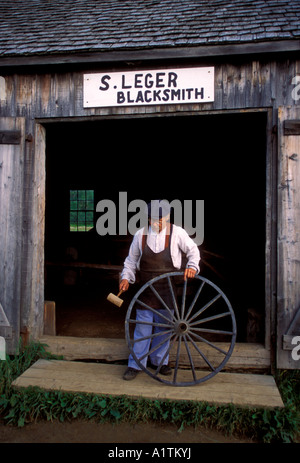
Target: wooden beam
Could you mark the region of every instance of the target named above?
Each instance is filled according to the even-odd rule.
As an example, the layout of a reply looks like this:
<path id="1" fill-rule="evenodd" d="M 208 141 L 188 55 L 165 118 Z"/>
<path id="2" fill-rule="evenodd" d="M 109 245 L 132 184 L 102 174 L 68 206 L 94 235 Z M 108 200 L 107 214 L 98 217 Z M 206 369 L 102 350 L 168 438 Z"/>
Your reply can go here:
<path id="1" fill-rule="evenodd" d="M 55 302 L 53 301 L 45 301 L 44 304 L 44 334 L 46 335 L 55 336 L 56 334 L 56 309 Z"/>
<path id="2" fill-rule="evenodd" d="M 295 346 L 292 343 L 292 341 L 295 336 L 296 335 L 283 335 L 282 349 L 286 351 L 292 351 Z"/>
<path id="3" fill-rule="evenodd" d="M 0 326 L 0 336 L 5 338 L 6 339 L 12 339 L 12 327 L 10 326 Z"/>
<path id="4" fill-rule="evenodd" d="M 300 120 L 285 120 L 284 123 L 284 135 L 300 135 Z"/>
<path id="5" fill-rule="evenodd" d="M 103 270 L 122 271 L 123 267 L 124 266 L 117 265 L 101 264 L 97 264 L 81 262 L 50 262 L 48 261 L 44 264 L 47 266 L 58 267 L 77 268 L 84 269 L 82 268 L 96 269 Z"/>
<path id="6" fill-rule="evenodd" d="M 38 340 L 47 346 L 45 349 L 55 355 L 61 355 L 67 360 L 78 360 L 87 359 L 102 360 L 107 362 L 124 361 L 128 360 L 129 349 L 126 343 L 125 339 L 97 338 L 86 338 L 66 336 L 43 336 Z M 237 343 L 229 360 L 225 367 L 226 371 L 243 371 L 247 370 L 256 371 L 269 371 L 270 367 L 270 351 L 262 345 L 254 343 Z M 189 358 L 184 352 L 180 357 L 180 367 L 185 368 L 190 368 Z M 177 350 L 177 346 L 173 346 L 170 353 L 170 364 L 174 365 L 176 360 Z M 203 363 L 200 355 L 195 361 L 198 367 L 203 367 Z M 202 343 L 201 349 L 206 353 L 207 347 Z M 219 347 L 224 347 L 219 343 L 214 343 L 219 345 Z"/>
<path id="7" fill-rule="evenodd" d="M 20 131 L 10 130 L 0 130 L 0 144 L 9 144 L 16 145 L 20 144 L 21 138 L 21 133 Z"/>

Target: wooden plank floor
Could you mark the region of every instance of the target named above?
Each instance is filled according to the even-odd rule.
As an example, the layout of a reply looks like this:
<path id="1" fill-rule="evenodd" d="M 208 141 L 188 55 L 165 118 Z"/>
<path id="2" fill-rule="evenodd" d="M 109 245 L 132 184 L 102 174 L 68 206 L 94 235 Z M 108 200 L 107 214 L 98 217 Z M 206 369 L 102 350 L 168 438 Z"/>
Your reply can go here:
<path id="1" fill-rule="evenodd" d="M 40 359 L 13 382 L 13 386 L 18 387 L 38 386 L 47 390 L 60 390 L 72 392 L 79 392 L 110 395 L 127 395 L 131 397 L 142 397 L 152 399 L 187 400 L 196 401 L 206 401 L 211 403 L 226 404 L 230 403 L 241 406 L 262 407 L 284 407 L 283 403 L 273 377 L 266 375 L 221 372 L 206 382 L 188 387 L 175 387 L 156 381 L 144 372 L 140 373 L 134 381 L 125 381 L 121 378 L 127 366 L 85 362 L 77 362 L 61 360 L 46 360 Z M 184 381 L 184 377 L 191 372 L 180 370 L 180 381 Z"/>

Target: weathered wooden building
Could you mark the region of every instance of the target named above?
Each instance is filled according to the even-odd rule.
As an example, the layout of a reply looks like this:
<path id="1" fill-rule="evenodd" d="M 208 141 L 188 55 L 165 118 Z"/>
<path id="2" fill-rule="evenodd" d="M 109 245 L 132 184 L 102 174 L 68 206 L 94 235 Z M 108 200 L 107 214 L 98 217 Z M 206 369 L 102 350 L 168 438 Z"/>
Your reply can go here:
<path id="1" fill-rule="evenodd" d="M 300 3 L 296 0 L 213 0 L 209 2 L 200 0 L 75 0 L 71 2 L 39 0 L 0 1 L 0 334 L 6 338 L 9 351 L 14 351 L 20 337 L 39 339 L 44 330 L 44 302 L 50 300 L 56 303 L 56 333 L 60 335 L 118 337 L 117 323 L 125 314 L 106 306 L 106 296 L 110 290 L 116 291 L 119 270 L 127 253 L 131 238 L 130 234 L 99 235 L 95 225 L 103 212 L 97 205 L 102 199 L 115 202 L 117 218 L 126 193 L 127 203 L 138 198 L 145 200 L 156 198 L 205 201 L 204 241 L 201 245 L 201 272 L 219 284 L 232 302 L 238 322 L 238 343 L 260 342 L 279 368 L 299 368 L 300 304 L 300 102 Z M 193 87 L 191 77 L 196 70 L 209 72 L 198 90 Z M 178 86 L 182 74 L 186 87 Z M 73 331 L 77 319 L 81 329 Z M 91 310 L 96 302 L 96 319 Z M 251 328 L 252 316 L 256 327 Z M 92 332 L 96 325 L 101 330 Z"/>

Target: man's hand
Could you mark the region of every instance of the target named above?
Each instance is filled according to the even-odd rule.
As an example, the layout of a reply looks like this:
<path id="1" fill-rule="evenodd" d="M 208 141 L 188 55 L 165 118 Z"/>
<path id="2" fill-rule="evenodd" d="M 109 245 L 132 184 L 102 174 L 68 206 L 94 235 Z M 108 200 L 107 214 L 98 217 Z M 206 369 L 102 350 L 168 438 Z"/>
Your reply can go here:
<path id="1" fill-rule="evenodd" d="M 119 285 L 119 290 L 122 291 L 127 291 L 129 287 L 129 283 L 127 279 L 123 279 L 123 281 L 122 279 Z"/>
<path id="2" fill-rule="evenodd" d="M 193 268 L 186 268 L 184 274 L 184 280 L 186 280 L 188 278 L 194 278 L 196 274 L 196 270 Z"/>

